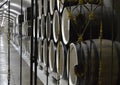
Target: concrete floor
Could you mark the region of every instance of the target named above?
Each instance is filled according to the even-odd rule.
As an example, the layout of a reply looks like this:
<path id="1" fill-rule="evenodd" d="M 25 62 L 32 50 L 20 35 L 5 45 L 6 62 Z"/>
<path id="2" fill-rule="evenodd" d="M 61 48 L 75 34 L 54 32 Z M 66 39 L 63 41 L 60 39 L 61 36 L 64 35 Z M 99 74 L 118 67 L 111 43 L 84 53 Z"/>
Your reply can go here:
<path id="1" fill-rule="evenodd" d="M 0 85 L 8 85 L 8 79 L 7 81 L 8 71 L 8 55 L 7 50 L 8 52 L 7 38 L 5 34 L 1 34 L 3 35 L 0 35 Z M 11 53 L 10 58 L 11 56 L 10 60 L 11 58 L 11 67 L 10 72 L 11 70 L 10 74 L 11 72 L 11 78 L 10 82 L 11 84 L 9 85 L 20 85 L 20 76 L 19 78 L 20 74 L 20 57 L 18 53 L 13 47 L 11 44 L 10 50 L 11 48 Z M 30 70 L 29 72 L 30 68 L 29 67 L 24 60 L 22 60 L 23 64 L 22 67 L 23 65 L 22 81 L 22 85 L 30 85 Z M 43 85 L 42 83 L 38 78 L 38 85 Z"/>

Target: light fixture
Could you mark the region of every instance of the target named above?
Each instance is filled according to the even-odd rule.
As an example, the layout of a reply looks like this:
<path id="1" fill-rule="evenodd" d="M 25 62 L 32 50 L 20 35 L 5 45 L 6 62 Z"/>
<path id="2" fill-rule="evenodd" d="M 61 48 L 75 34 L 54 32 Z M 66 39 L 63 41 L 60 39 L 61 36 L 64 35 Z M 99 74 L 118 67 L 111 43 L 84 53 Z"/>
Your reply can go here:
<path id="1" fill-rule="evenodd" d="M 6 9 L 8 8 L 8 5 L 4 4 L 6 5 L 2 6 Z"/>

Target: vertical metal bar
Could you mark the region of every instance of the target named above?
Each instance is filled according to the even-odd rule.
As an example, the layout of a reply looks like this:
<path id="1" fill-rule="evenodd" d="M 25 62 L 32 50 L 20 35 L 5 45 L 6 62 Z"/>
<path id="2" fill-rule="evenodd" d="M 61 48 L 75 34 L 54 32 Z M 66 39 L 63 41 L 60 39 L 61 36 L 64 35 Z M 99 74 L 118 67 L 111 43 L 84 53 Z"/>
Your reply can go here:
<path id="1" fill-rule="evenodd" d="M 98 81 L 98 85 L 101 85 L 102 84 L 101 75 L 102 63 L 102 43 L 103 31 L 103 2 L 100 3 L 102 3 L 101 8 L 101 17 L 100 30 L 100 35 L 99 36 L 100 42 L 99 55 L 99 73 L 98 78 L 99 76 Z"/>
<path id="2" fill-rule="evenodd" d="M 11 77 L 10 72 L 10 1 L 8 1 L 8 85 L 10 85 L 10 75 Z"/>
<path id="3" fill-rule="evenodd" d="M 21 31 L 20 34 L 21 38 L 20 43 L 21 43 L 20 50 L 20 85 L 22 85 L 22 27 L 23 17 L 21 17 L 20 22 L 21 29 L 19 30 Z M 22 9 L 23 5 L 23 0 L 21 0 L 21 16 L 23 16 L 23 7 Z"/>
<path id="4" fill-rule="evenodd" d="M 70 69 L 70 46 L 69 44 L 68 56 L 68 85 L 69 85 L 69 81 Z"/>
<path id="5" fill-rule="evenodd" d="M 58 65 L 60 71 L 60 28 L 58 28 L 58 34 L 59 32 L 58 37 L 58 51 L 59 55 L 58 53 L 59 61 L 58 59 L 59 64 L 58 62 L 59 66 Z M 58 76 L 57 79 L 58 77 L 57 84 L 58 85 L 60 85 L 60 76 L 59 78 L 60 74 L 58 72 L 57 75 Z M 60 9 L 60 4 L 62 3 L 59 3 L 59 11 Z M 59 14 L 60 16 L 60 13 Z"/>
<path id="6" fill-rule="evenodd" d="M 91 61 L 92 58 L 91 58 L 92 56 L 91 56 L 91 52 L 92 52 L 92 21 L 90 21 L 90 60 L 89 61 L 90 62 L 90 68 L 91 68 L 91 64 L 93 63 Z M 92 12 L 93 7 L 92 7 L 93 5 L 91 4 L 91 9 L 90 9 L 90 12 Z M 90 85 L 92 82 L 91 82 L 91 79 L 92 77 L 90 77 Z M 90 76 L 93 76 L 91 75 L 91 71 L 90 71 Z M 91 69 L 90 69 L 91 70 Z"/>
<path id="7" fill-rule="evenodd" d="M 47 51 L 47 66 L 46 64 L 47 68 L 47 78 L 46 85 L 48 85 L 48 74 L 49 76 L 48 71 L 48 48 Z M 48 39 L 47 40 L 48 42 Z"/>
<path id="8" fill-rule="evenodd" d="M 80 40 L 79 44 L 80 44 L 80 56 L 82 56 L 83 57 L 83 54 L 82 54 L 82 45 L 81 42 L 82 42 L 82 40 Z M 77 76 L 77 83 L 79 85 L 81 84 L 81 81 L 82 79 L 79 76 Z M 78 57 L 78 66 L 81 64 L 81 58 L 80 57 Z M 80 14 L 82 14 L 82 6 L 80 6 Z M 80 29 L 80 35 L 83 34 L 81 33 L 81 29 Z M 83 85 L 85 85 L 83 84 Z M 83 83 L 83 82 L 82 82 Z"/>
<path id="9" fill-rule="evenodd" d="M 47 56 L 46 54 L 47 58 L 47 66 L 46 64 L 47 68 L 47 76 L 46 81 L 47 79 L 46 84 L 47 85 L 48 85 L 48 77 L 49 73 L 48 72 L 48 48 L 47 49 Z M 47 37 L 46 40 L 48 45 L 48 39 Z M 49 46 L 47 45 L 47 47 Z"/>
<path id="10" fill-rule="evenodd" d="M 112 13 L 113 11 L 112 16 L 112 30 L 111 28 L 112 34 L 112 62 L 111 65 L 112 63 L 111 72 L 111 85 L 112 85 L 113 81 L 113 49 L 114 37 L 114 0 L 112 0 Z"/>
<path id="11" fill-rule="evenodd" d="M 38 55 L 38 51 L 37 46 L 38 48 L 37 35 L 37 23 L 38 11 L 37 12 L 38 6 L 38 0 L 35 0 L 35 56 L 34 57 L 35 61 L 35 65 L 34 63 L 35 67 L 35 71 L 34 80 L 34 85 L 37 85 L 37 61 Z"/>
<path id="12" fill-rule="evenodd" d="M 59 65 L 58 68 L 59 66 L 58 70 L 60 71 L 60 37 L 59 35 L 58 46 L 58 55 L 59 59 L 58 57 L 59 61 L 58 59 L 59 64 L 58 62 Z M 58 72 L 58 85 L 60 85 L 60 74 Z"/>
<path id="13" fill-rule="evenodd" d="M 30 60 L 30 85 L 33 85 L 33 14 L 34 4 L 34 0 L 31 0 L 31 13 L 32 11 L 31 16 L 31 32 L 30 30 L 31 34 L 31 47 Z"/>
<path id="14" fill-rule="evenodd" d="M 47 47 L 47 56 L 46 54 L 47 58 L 47 76 L 46 81 L 46 85 L 48 85 L 48 75 L 49 77 L 48 68 L 48 60 L 49 62 L 48 58 L 49 60 L 48 55 L 48 39 L 46 35 Z M 46 22 L 47 22 L 47 18 L 48 14 L 47 12 L 46 18 Z M 51 1 L 47 0 L 48 5 L 50 2 Z M 49 9 L 48 8 L 48 10 L 49 10 Z M 46 26 L 45 25 L 45 27 L 46 27 Z"/>
<path id="15" fill-rule="evenodd" d="M 70 85 L 69 80 L 69 76 L 70 78 L 69 74 L 70 76 L 70 51 L 71 53 L 70 48 L 70 42 L 69 44 L 68 57 L 69 57 L 68 60 L 68 85 Z M 71 6 L 70 9 L 71 11 Z M 70 22 L 71 24 L 71 19 Z M 69 3 L 69 5 L 70 5 L 70 4 Z"/>
<path id="16" fill-rule="evenodd" d="M 101 23 L 100 30 L 100 37 L 99 35 L 100 42 L 100 46 L 99 50 L 100 48 L 99 55 L 99 79 L 98 77 L 99 81 L 98 79 L 98 85 L 101 85 L 102 82 L 101 78 L 101 74 L 102 62 L 101 63 L 102 59 L 102 20 L 101 22 L 100 25 Z"/>

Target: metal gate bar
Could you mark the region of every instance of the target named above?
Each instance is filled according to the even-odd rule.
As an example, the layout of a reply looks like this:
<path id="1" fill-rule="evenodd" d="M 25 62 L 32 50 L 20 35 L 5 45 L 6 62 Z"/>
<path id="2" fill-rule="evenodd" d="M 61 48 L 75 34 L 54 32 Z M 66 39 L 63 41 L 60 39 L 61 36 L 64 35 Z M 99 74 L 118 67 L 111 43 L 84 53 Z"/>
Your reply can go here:
<path id="1" fill-rule="evenodd" d="M 20 85 L 22 85 L 22 27 L 23 17 L 21 17 L 20 22 L 20 28 L 21 26 L 20 31 L 20 45 L 21 43 L 20 48 Z M 23 0 L 21 0 L 21 16 L 23 16 Z"/>
<path id="2" fill-rule="evenodd" d="M 10 75 L 11 77 L 10 72 L 10 1 L 8 1 L 8 85 L 10 85 Z"/>
<path id="3" fill-rule="evenodd" d="M 111 78 L 111 85 L 112 85 L 113 81 L 112 83 L 113 77 L 112 73 L 113 75 L 113 69 L 112 71 L 113 67 L 113 49 L 114 37 L 114 26 L 115 28 L 114 23 L 114 6 L 115 8 L 114 4 L 115 6 L 114 2 L 115 4 L 114 0 L 112 0 L 112 27 L 111 32 L 112 30 L 112 37 L 111 35 L 112 39 L 111 37 L 112 41 L 112 62 L 111 75 L 112 75 Z"/>
<path id="4" fill-rule="evenodd" d="M 38 11 L 37 12 L 38 8 L 38 0 L 35 0 L 35 52 L 34 57 L 35 65 L 34 63 L 35 67 L 34 65 L 35 69 L 34 67 L 35 71 L 34 80 L 34 85 L 37 85 L 37 64 L 38 52 L 38 48 L 37 35 L 37 26 L 38 22 L 37 24 Z"/>
<path id="5" fill-rule="evenodd" d="M 31 36 L 31 47 L 30 60 L 30 85 L 33 85 L 33 14 L 34 4 L 34 0 L 31 0 L 31 13 L 32 11 L 31 16 L 31 32 L 30 30 L 31 34 L 30 32 Z"/>

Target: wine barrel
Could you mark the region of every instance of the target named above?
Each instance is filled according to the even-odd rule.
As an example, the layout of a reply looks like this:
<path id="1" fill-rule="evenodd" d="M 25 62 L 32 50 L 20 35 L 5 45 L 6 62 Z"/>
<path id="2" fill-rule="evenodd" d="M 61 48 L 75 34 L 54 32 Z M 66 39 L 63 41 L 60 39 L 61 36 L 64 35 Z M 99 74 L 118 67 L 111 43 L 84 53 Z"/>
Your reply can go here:
<path id="1" fill-rule="evenodd" d="M 57 0 L 57 8 L 59 12 L 63 12 L 62 11 L 64 7 L 67 7 L 70 6 L 68 7 L 76 5 L 79 3 L 79 0 Z"/>
<path id="2" fill-rule="evenodd" d="M 58 41 L 56 52 L 56 61 L 57 73 L 59 74 L 59 78 L 66 78 L 67 76 L 66 69 L 67 71 L 66 67 L 67 53 L 67 49 L 63 44 L 61 41 L 59 43 Z"/>
<path id="3" fill-rule="evenodd" d="M 50 40 L 49 49 L 49 67 L 51 71 L 54 71 L 55 66 L 56 66 L 55 62 L 56 58 L 55 59 L 56 55 L 56 48 L 53 40 Z"/>
<path id="4" fill-rule="evenodd" d="M 46 17 L 48 10 L 48 0 L 43 0 L 43 6 L 44 14 Z"/>
<path id="5" fill-rule="evenodd" d="M 60 0 L 56 0 L 57 2 L 57 8 L 59 12 L 63 12 L 62 11 L 64 7 L 62 3 L 60 3 Z"/>
<path id="6" fill-rule="evenodd" d="M 91 4 L 100 4 L 101 0 L 88 0 L 88 3 Z"/>
<path id="7" fill-rule="evenodd" d="M 43 49 L 42 45 L 42 41 L 39 37 L 38 42 L 38 61 L 39 63 L 43 62 L 43 56 L 42 53 L 43 55 L 42 50 L 43 52 L 42 47 Z"/>
<path id="8" fill-rule="evenodd" d="M 51 17 L 49 12 L 46 17 L 46 37 L 48 41 L 50 41 L 52 33 L 51 32 Z"/>
<path id="9" fill-rule="evenodd" d="M 101 82 L 101 85 L 117 85 L 118 76 L 120 67 L 119 64 L 119 53 L 117 48 L 116 50 L 116 47 L 114 43 L 113 44 L 113 57 L 112 54 L 112 41 L 103 39 L 101 49 L 102 47 L 101 53 L 100 52 L 100 40 L 96 39 L 95 39 L 91 41 L 88 40 L 84 42 L 80 43 L 82 44 L 76 43 L 71 43 L 70 46 L 68 54 L 67 63 L 67 72 L 69 79 L 69 85 L 84 85 L 82 84 L 89 85 L 99 85 L 97 84 Z M 77 73 L 75 73 L 75 66 L 78 66 Z M 77 76 L 74 74 L 78 74 Z M 119 45 L 120 47 L 120 42 Z M 99 55 L 101 54 L 101 56 Z"/>
<path id="10" fill-rule="evenodd" d="M 100 0 L 81 0 L 83 1 L 75 0 L 57 0 L 57 8 L 61 13 L 64 7 L 76 6 L 78 4 L 82 5 L 85 4 L 89 3 L 90 4 L 99 4 L 100 2 Z"/>
<path id="11" fill-rule="evenodd" d="M 49 6 L 50 10 L 50 14 L 53 15 L 55 7 L 55 0 L 48 0 L 50 1 L 49 4 L 50 8 Z"/>
<path id="12" fill-rule="evenodd" d="M 37 38 L 41 37 L 40 36 L 40 20 L 38 16 L 37 18 Z"/>
<path id="13" fill-rule="evenodd" d="M 41 39 L 43 40 L 45 37 L 45 17 L 42 13 L 41 24 Z"/>
<path id="14" fill-rule="evenodd" d="M 53 36 L 54 42 L 57 42 L 59 37 L 60 37 L 60 19 L 59 14 L 57 10 L 55 10 L 53 17 Z"/>
<path id="15" fill-rule="evenodd" d="M 62 38 L 64 43 L 67 44 L 69 41 L 69 31 L 67 31 L 71 28 L 67 27 L 70 25 L 70 21 L 68 16 L 68 12 L 66 8 L 65 7 L 62 15 L 62 21 L 61 19 L 62 23 L 62 27 L 61 28 L 62 32 L 61 30 L 62 34 Z M 64 31 L 67 30 L 66 32 Z"/>
<path id="16" fill-rule="evenodd" d="M 113 43 L 115 43 L 116 50 L 118 54 L 120 57 L 120 47 L 119 41 L 118 43 L 117 41 Z M 120 58 L 118 57 L 119 65 L 119 72 L 117 81 L 117 85 L 119 85 L 120 83 L 119 79 L 120 81 Z"/>
<path id="17" fill-rule="evenodd" d="M 39 18 L 41 19 L 43 11 L 43 0 L 38 0 L 39 13 Z"/>
<path id="18" fill-rule="evenodd" d="M 82 15 L 81 15 L 77 12 L 76 11 L 72 12 L 72 16 L 74 17 L 78 15 L 79 15 L 79 20 L 77 22 L 79 26 L 77 28 L 77 26 L 74 22 L 69 16 L 69 12 L 68 12 L 67 8 L 64 8 L 62 15 L 62 17 L 61 24 L 62 22 L 61 26 L 62 24 L 61 29 L 62 35 L 62 39 L 64 43 L 64 44 L 68 44 L 68 43 L 77 41 L 78 39 L 78 34 L 80 34 L 80 30 L 85 21 L 85 17 Z M 71 8 L 74 9 L 74 7 Z"/>
<path id="19" fill-rule="evenodd" d="M 104 0 L 104 2 L 103 9 L 101 12 L 102 7 L 100 6 L 94 10 L 94 19 L 91 21 L 89 23 L 85 31 L 85 27 L 87 23 L 86 20 L 88 21 L 90 19 L 89 14 L 90 16 L 90 12 L 88 12 L 86 8 L 82 7 L 82 8 L 80 7 L 76 8 L 72 11 L 71 9 L 71 12 L 73 17 L 71 18 L 68 17 L 70 16 L 68 11 L 67 8 L 64 8 L 62 15 L 62 21 L 61 19 L 62 23 L 61 25 L 62 33 L 62 38 L 64 43 L 67 44 L 71 42 L 76 42 L 78 40 L 79 34 L 83 33 L 84 32 L 83 36 L 83 40 L 87 40 L 91 38 L 93 39 L 97 39 L 99 37 L 100 31 L 101 19 L 102 17 L 102 23 L 103 35 L 103 39 L 107 39 L 111 40 L 112 39 L 112 35 L 114 40 L 116 37 L 116 27 L 114 28 L 114 32 L 112 32 L 112 27 L 114 23 L 111 21 L 113 20 L 112 15 L 113 14 L 112 11 L 111 1 L 107 0 Z M 78 13 L 77 9 L 81 9 L 79 8 L 83 9 L 81 10 L 81 14 L 79 13 Z M 87 9 L 90 9 L 90 4 L 88 4 L 85 6 L 89 8 Z M 96 5 L 93 5 L 93 7 L 94 9 Z M 103 11 L 103 15 L 102 12 L 102 11 Z M 91 30 L 91 34 L 90 32 Z"/>
<path id="20" fill-rule="evenodd" d="M 47 64 L 48 52 L 48 46 L 47 39 L 44 39 L 43 44 L 43 61 L 45 67 Z"/>

